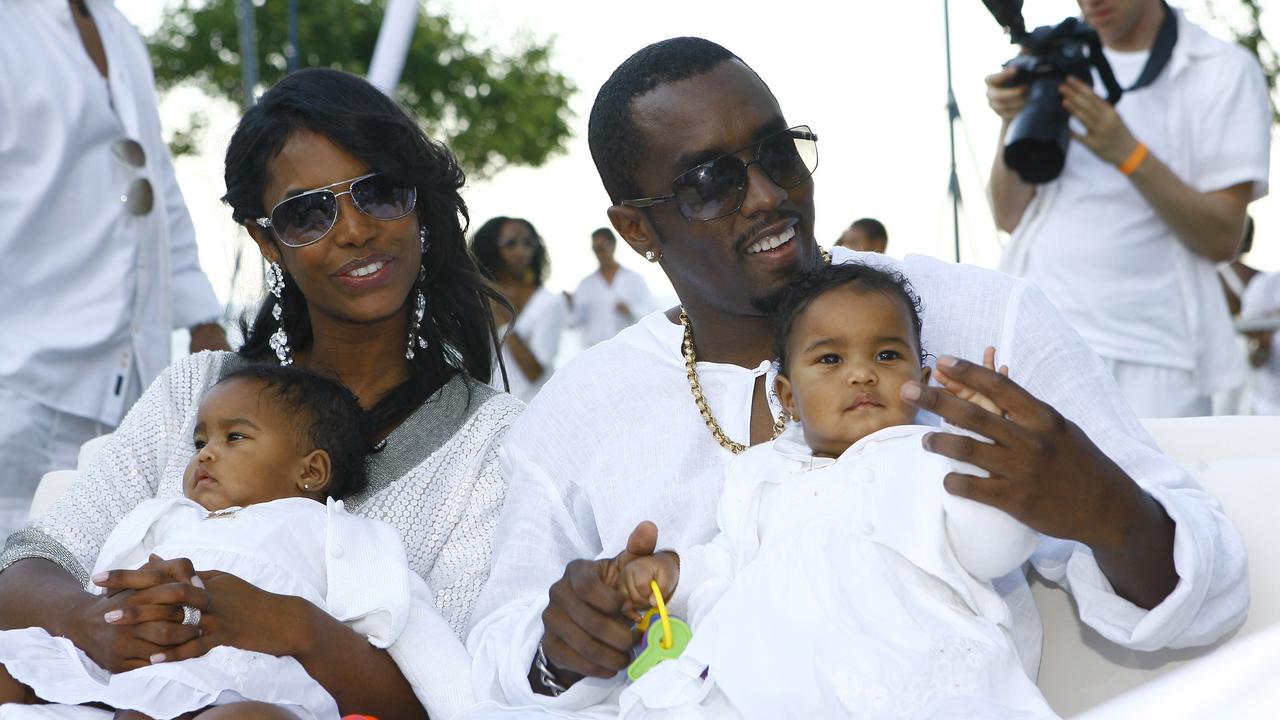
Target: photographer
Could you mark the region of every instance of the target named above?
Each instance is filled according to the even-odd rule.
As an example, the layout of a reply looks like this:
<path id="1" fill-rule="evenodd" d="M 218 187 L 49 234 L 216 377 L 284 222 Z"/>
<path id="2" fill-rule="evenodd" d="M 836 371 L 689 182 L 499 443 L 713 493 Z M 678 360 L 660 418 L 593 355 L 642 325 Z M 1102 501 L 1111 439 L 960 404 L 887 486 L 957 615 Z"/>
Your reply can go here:
<path id="1" fill-rule="evenodd" d="M 1027 105 L 1027 85 L 1016 85 L 1012 66 L 986 78 L 989 104 L 1003 120 L 1000 145 L 991 176 L 990 192 L 997 225 L 1013 235 L 1000 269 L 1034 280 L 1106 362 L 1139 417 L 1209 415 L 1212 394 L 1241 384 L 1244 367 L 1236 352 L 1228 313 L 1213 264 L 1233 257 L 1243 235 L 1247 203 L 1267 193 L 1270 117 L 1266 85 L 1256 61 L 1243 49 L 1212 37 L 1160 0 L 1079 0 L 1084 19 L 1096 31 L 1120 87 L 1129 89 L 1114 107 L 1099 95 L 1106 92 L 1098 70 L 1093 71 L 1094 88 L 1072 76 L 1058 86 L 1063 107 L 1069 112 L 1072 143 L 1060 176 L 1039 186 L 1027 183 L 1006 164 L 1003 150 L 1011 122 Z M 1171 52 L 1155 52 L 1159 36 Z"/>

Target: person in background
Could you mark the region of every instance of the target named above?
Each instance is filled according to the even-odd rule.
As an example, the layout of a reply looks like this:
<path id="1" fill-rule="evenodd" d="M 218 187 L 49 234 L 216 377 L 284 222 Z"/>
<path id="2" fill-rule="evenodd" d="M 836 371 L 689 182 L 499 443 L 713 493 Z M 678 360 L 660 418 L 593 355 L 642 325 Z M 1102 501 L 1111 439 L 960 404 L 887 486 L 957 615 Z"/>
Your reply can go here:
<path id="1" fill-rule="evenodd" d="M 7 269 L 0 284 L 0 483 L 0 532 L 7 536 L 25 520 L 32 495 L 44 472 L 74 466 L 79 448 L 86 440 L 114 429 L 132 403 L 171 360 L 170 337 L 175 328 L 190 328 L 190 350 L 227 349 L 225 334 L 218 324 L 220 305 L 198 262 L 195 234 L 163 137 L 147 50 L 140 36 L 109 0 L 0 2 L 0 179 L 0 260 Z"/>
<path id="2" fill-rule="evenodd" d="M 501 325 L 503 373 L 496 366 L 492 382 L 498 387 L 504 375 L 509 393 L 526 402 L 532 399 L 551 375 L 561 336 L 567 321 L 565 302 L 559 295 L 546 289 L 542 284 L 550 269 L 545 246 L 533 225 L 527 219 L 500 217 L 489 220 L 476 231 L 471 243 L 471 249 L 481 270 L 513 308 L 514 314 L 498 304 L 493 305 L 494 316 Z"/>
<path id="3" fill-rule="evenodd" d="M 1106 90 L 1097 72 L 1090 84 L 1071 77 L 1059 87 L 1073 137 L 1060 177 L 1041 185 L 1028 184 L 1006 165 L 1002 151 L 1009 125 L 1026 104 L 1026 85 L 1007 86 L 1015 78 L 1012 66 L 986 78 L 989 103 L 1004 123 L 989 185 L 997 227 L 1012 234 L 999 269 L 1032 280 L 1109 366 L 1127 400 L 1141 418 L 1210 415 L 1213 397 L 1241 385 L 1245 371 L 1214 265 L 1234 258 L 1244 233 L 1247 204 L 1267 194 L 1271 116 L 1265 79 L 1255 59 L 1240 46 L 1216 39 L 1161 0 L 1079 0 L 1083 18 L 1099 34 L 1105 55 L 1124 94 L 1114 107 L 1097 94 Z"/>
<path id="4" fill-rule="evenodd" d="M 1261 271 L 1244 263 L 1241 258 L 1251 251 L 1255 229 L 1255 224 L 1252 216 L 1247 216 L 1244 237 L 1238 252 L 1231 261 L 1219 264 L 1218 271 L 1231 316 L 1238 316 L 1241 311 L 1241 300 L 1247 286 Z"/>
<path id="5" fill-rule="evenodd" d="M 617 239 L 612 230 L 601 227 L 591 234 L 591 247 L 600 268 L 583 279 L 569 298 L 571 313 L 571 324 L 581 332 L 584 349 L 610 338 L 648 312 L 656 308 L 657 304 L 644 281 L 638 273 L 620 265 L 615 258 Z"/>
<path id="6" fill-rule="evenodd" d="M 863 218 L 856 221 L 844 231 L 836 243 L 837 246 L 844 247 L 855 251 L 874 252 L 882 254 L 886 252 L 888 239 L 886 227 L 878 220 L 871 218 Z"/>
<path id="7" fill-rule="evenodd" d="M 1246 332 L 1249 362 L 1253 369 L 1252 410 L 1257 415 L 1280 415 L 1280 333 L 1275 326 L 1280 326 L 1280 272 L 1260 273 L 1250 281 L 1242 296 L 1240 317 L 1242 321 L 1258 320 L 1262 321 L 1269 320 L 1274 321 L 1269 329 L 1253 330 Z"/>

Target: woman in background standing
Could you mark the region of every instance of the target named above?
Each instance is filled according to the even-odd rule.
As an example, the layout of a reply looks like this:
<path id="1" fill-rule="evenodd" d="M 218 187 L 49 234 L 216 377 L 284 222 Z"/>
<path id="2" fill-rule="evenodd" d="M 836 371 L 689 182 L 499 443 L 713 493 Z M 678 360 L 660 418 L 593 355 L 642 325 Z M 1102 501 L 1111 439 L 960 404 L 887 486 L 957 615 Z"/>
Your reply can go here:
<path id="1" fill-rule="evenodd" d="M 505 375 L 509 392 L 528 403 L 553 373 L 553 364 L 566 321 L 566 310 L 563 298 L 542 286 L 549 269 L 546 248 L 533 225 L 527 219 L 500 217 L 491 219 L 479 228 L 472 239 L 471 248 L 482 271 L 514 308 L 514 319 L 506 309 L 495 304 L 493 308 L 496 320 L 503 325 L 502 357 L 506 366 Z M 498 374 L 496 366 L 493 383 L 498 384 Z"/>

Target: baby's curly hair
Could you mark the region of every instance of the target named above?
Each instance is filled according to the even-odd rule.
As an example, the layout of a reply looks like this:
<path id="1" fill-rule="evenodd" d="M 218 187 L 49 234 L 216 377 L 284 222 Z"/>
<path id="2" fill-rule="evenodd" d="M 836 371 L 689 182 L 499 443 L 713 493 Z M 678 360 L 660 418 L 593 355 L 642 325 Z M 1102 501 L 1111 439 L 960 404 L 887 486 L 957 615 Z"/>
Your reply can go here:
<path id="1" fill-rule="evenodd" d="M 830 291 L 849 285 L 862 292 L 883 294 L 901 302 L 909 311 L 913 334 L 921 366 L 928 356 L 921 343 L 923 305 L 907 279 L 901 274 L 878 269 L 868 265 L 850 262 L 825 266 L 799 274 L 784 291 L 775 316 L 774 354 L 779 372 L 785 375 L 787 367 L 787 341 L 797 318 L 819 297 Z"/>
<path id="2" fill-rule="evenodd" d="M 331 478 L 325 494 L 334 499 L 341 499 L 358 493 L 368 487 L 367 457 L 376 450 L 373 446 L 374 428 L 368 413 L 361 408 L 355 395 L 338 381 L 299 367 L 253 364 L 234 370 L 218 381 L 223 383 L 233 380 L 252 380 L 262 383 L 272 399 L 282 405 L 302 443 L 325 451 L 331 458 Z"/>

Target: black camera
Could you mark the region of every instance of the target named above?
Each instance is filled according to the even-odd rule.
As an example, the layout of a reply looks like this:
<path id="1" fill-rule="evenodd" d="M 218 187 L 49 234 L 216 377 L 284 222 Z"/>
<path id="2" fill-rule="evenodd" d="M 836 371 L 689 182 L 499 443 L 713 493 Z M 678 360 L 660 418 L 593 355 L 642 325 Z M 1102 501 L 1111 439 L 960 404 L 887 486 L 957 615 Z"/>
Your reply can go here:
<path id="1" fill-rule="evenodd" d="M 1005 64 L 1017 70 L 1009 86 L 1027 85 L 1026 106 L 1011 122 L 1006 134 L 1003 152 L 1004 162 L 1027 183 L 1042 184 L 1057 178 L 1064 167 L 1070 140 L 1069 113 L 1062 107 L 1063 99 L 1058 87 L 1071 75 L 1092 86 L 1091 67 L 1098 66 L 1110 90 L 1114 83 L 1114 78 L 1103 54 L 1097 33 L 1078 18 L 1069 18 L 1054 26 L 1043 26 L 1027 33 L 1021 13 L 1022 0 L 983 0 L 989 11 L 1010 34 L 1012 42 L 1023 46 L 1024 52 Z M 1118 93 L 1109 91 L 1109 103 L 1118 100 Z"/>

